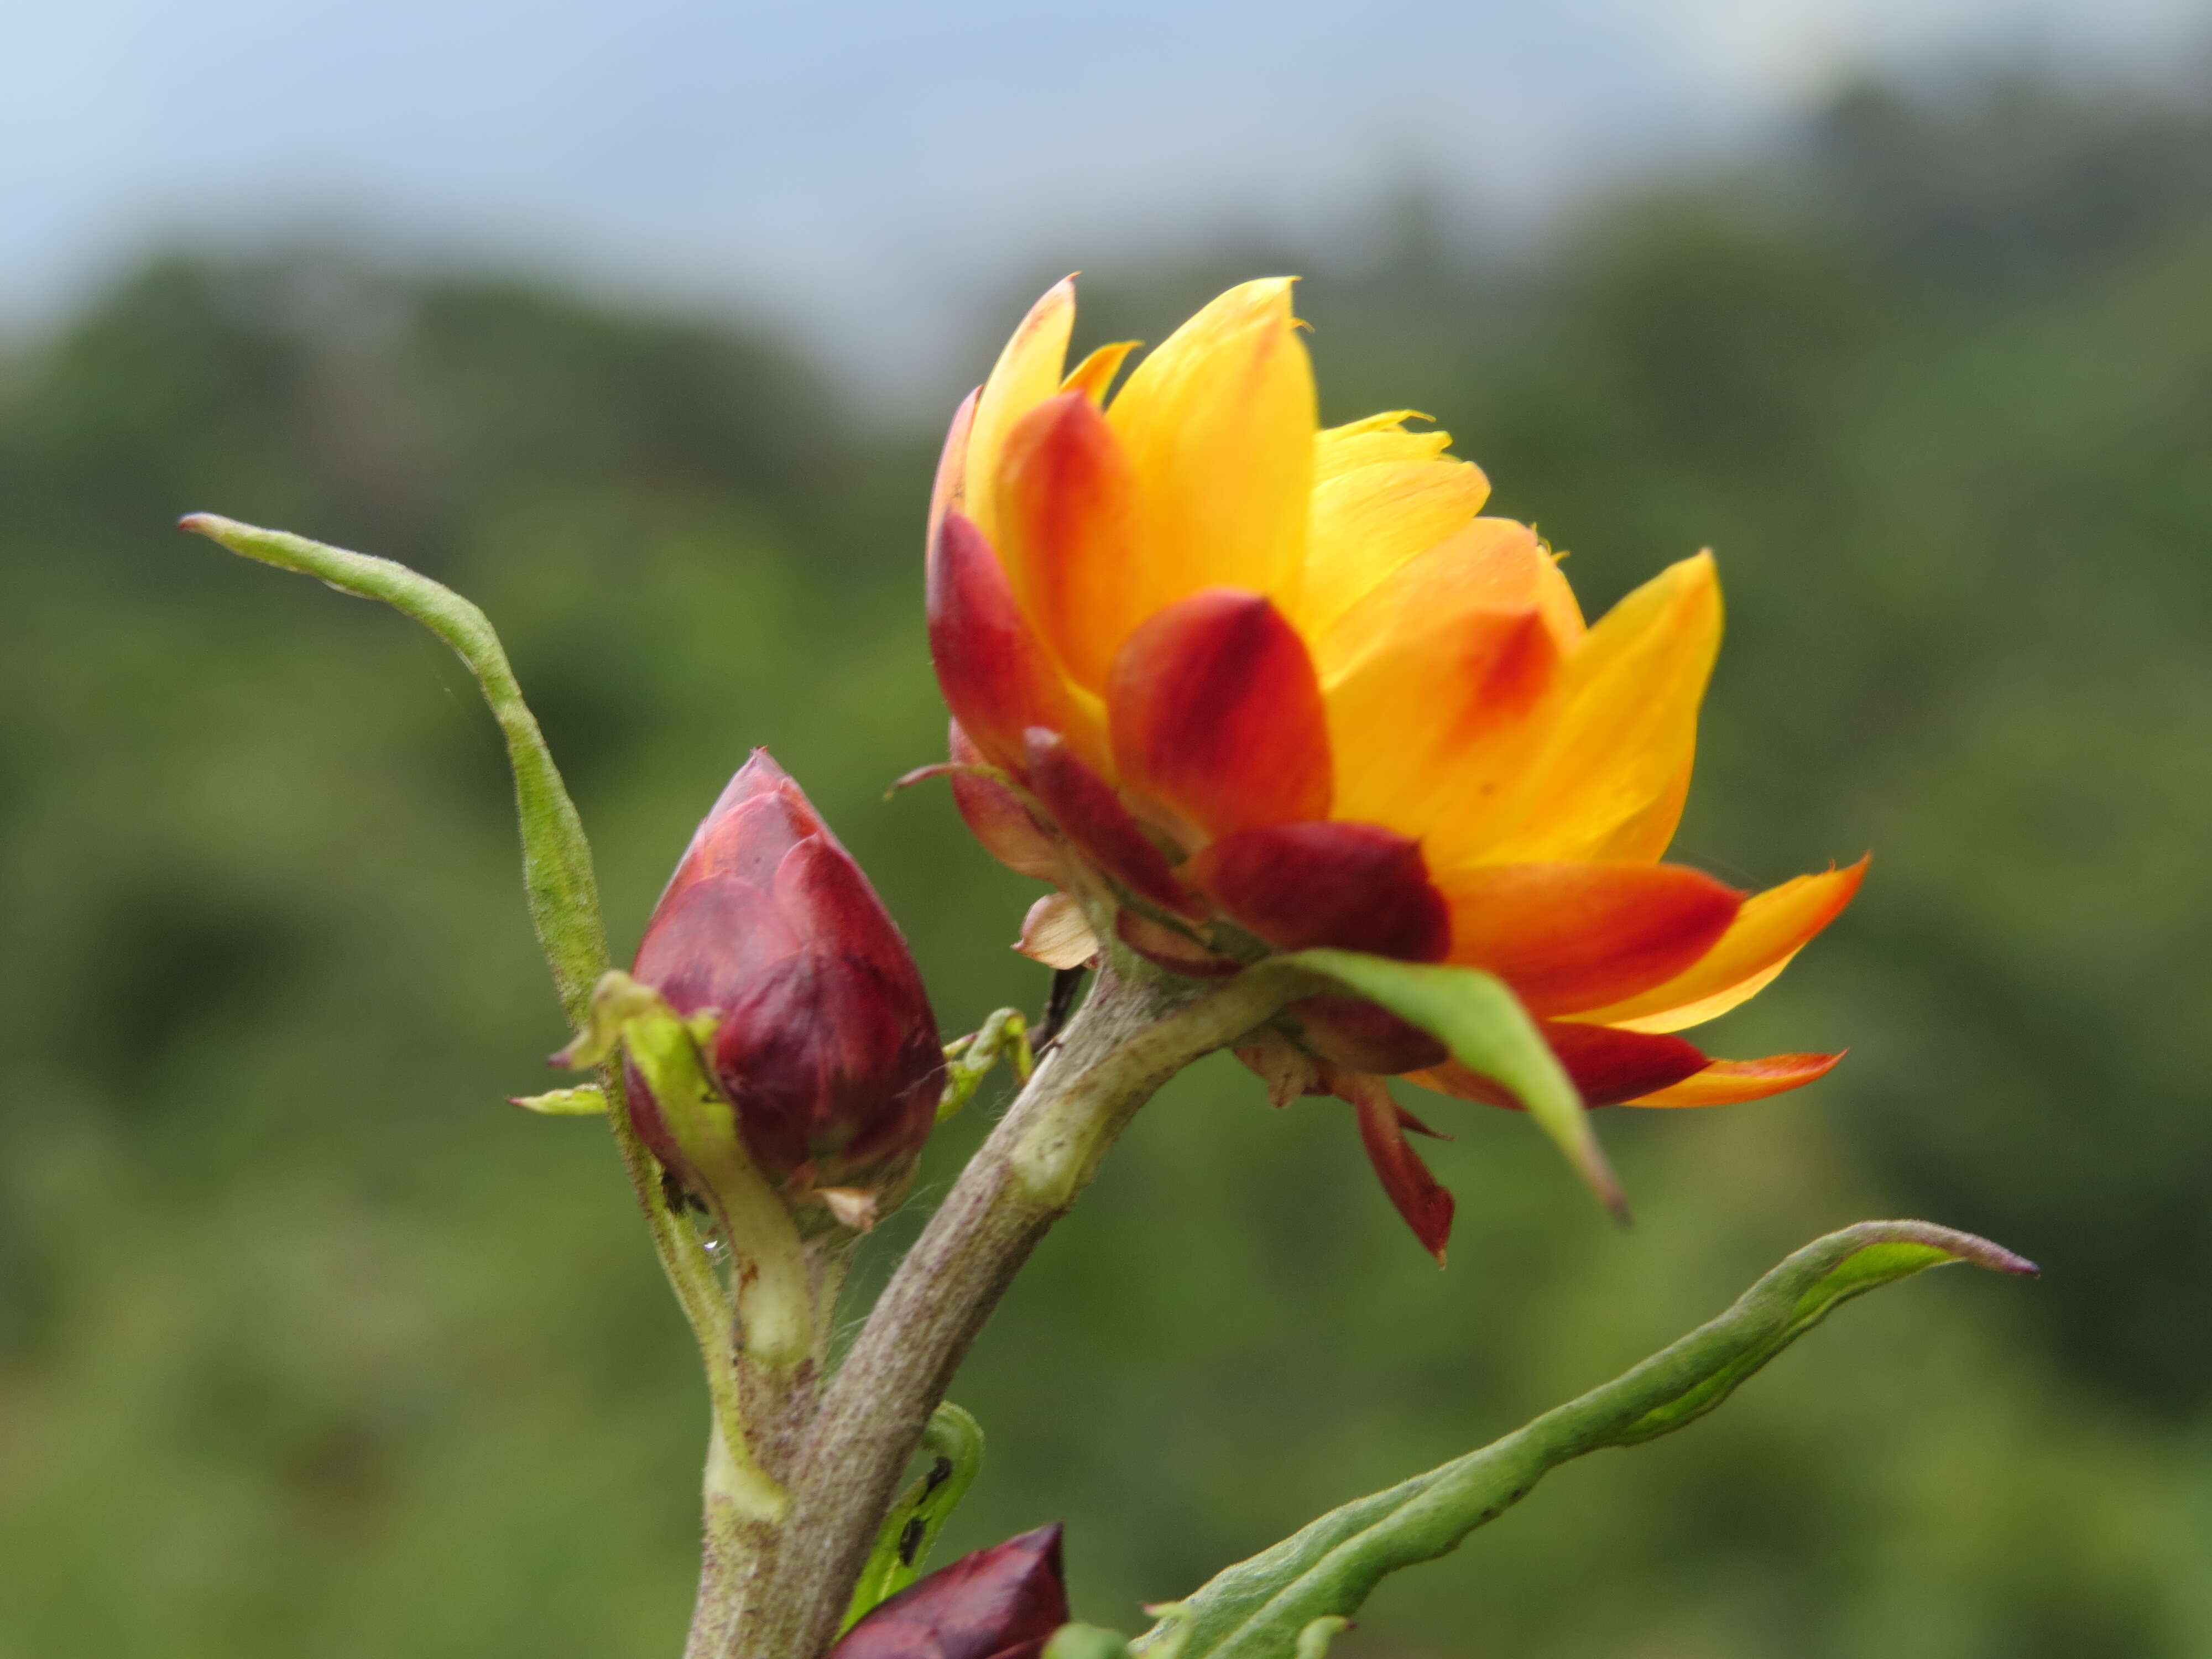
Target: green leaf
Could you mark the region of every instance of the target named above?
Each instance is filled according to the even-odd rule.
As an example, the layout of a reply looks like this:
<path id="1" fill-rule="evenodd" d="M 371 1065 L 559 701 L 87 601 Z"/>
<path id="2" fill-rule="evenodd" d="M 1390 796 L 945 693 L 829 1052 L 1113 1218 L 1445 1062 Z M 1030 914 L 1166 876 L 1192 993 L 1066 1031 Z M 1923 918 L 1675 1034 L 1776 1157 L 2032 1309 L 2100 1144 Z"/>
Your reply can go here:
<path id="1" fill-rule="evenodd" d="M 1127 1659 L 1130 1650 L 1127 1639 L 1117 1632 L 1084 1624 L 1073 1623 L 1060 1627 L 1043 1649 L 1039 1659 Z"/>
<path id="2" fill-rule="evenodd" d="M 1635 1444 L 1681 1427 L 1719 1405 L 1736 1386 L 1844 1301 L 1932 1267 L 1959 1261 L 2014 1274 L 2033 1274 L 2034 1265 L 1985 1240 L 1920 1221 L 1866 1222 L 1814 1242 L 1768 1273 L 1725 1313 L 1622 1376 L 1480 1450 L 1328 1514 L 1261 1555 L 1224 1571 L 1182 1604 L 1188 1620 L 1180 1659 L 1298 1659 L 1309 1641 L 1326 1642 L 1316 1621 L 1349 1617 L 1389 1572 L 1448 1553 L 1470 1532 L 1519 1501 L 1555 1465 L 1603 1447 Z M 1134 1650 L 1158 1659 L 1170 1633 L 1164 1625 L 1139 1640 Z"/>
<path id="3" fill-rule="evenodd" d="M 974 1416 L 950 1401 L 939 1404 L 924 1433 L 920 1452 L 930 1463 L 886 1515 L 867 1562 L 854 1589 L 842 1629 L 848 1628 L 873 1607 L 915 1581 L 923 1568 L 943 1527 L 975 1480 L 981 1460 L 984 1437 Z"/>
<path id="4" fill-rule="evenodd" d="M 1503 981 L 1475 969 L 1409 963 L 1363 953 L 1314 948 L 1285 958 L 1288 963 L 1325 976 L 1358 997 L 1374 1002 L 1440 1040 L 1456 1061 L 1511 1092 L 1607 1208 L 1625 1222 L 1627 1214 L 1625 1198 L 1592 1130 L 1578 1092 L 1524 1007 Z"/>
<path id="5" fill-rule="evenodd" d="M 529 912 L 572 1028 L 582 1025 L 592 989 L 609 964 L 606 939 L 590 851 L 580 818 L 490 623 L 481 610 L 448 588 L 392 561 L 333 548 L 291 533 L 260 528 L 210 514 L 194 514 L 180 520 L 180 527 L 215 541 L 234 553 L 295 573 L 313 575 L 343 592 L 389 604 L 437 635 L 460 656 L 474 676 L 506 741 L 514 781 Z"/>

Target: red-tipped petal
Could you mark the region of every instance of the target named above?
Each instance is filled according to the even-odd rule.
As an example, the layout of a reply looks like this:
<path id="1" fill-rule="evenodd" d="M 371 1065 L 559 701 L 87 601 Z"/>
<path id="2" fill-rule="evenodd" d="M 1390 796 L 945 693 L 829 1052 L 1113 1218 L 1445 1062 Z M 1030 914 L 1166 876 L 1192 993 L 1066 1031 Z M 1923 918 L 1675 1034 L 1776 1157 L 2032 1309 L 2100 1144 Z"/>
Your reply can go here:
<path id="1" fill-rule="evenodd" d="M 1160 849 L 1147 837 L 1110 785 L 1079 759 L 1060 732 L 1035 726 L 1024 733 L 1024 757 L 1030 787 L 1060 830 L 1097 866 L 1137 894 L 1170 909 L 1188 913 L 1192 899 L 1175 877 Z"/>
<path id="2" fill-rule="evenodd" d="M 1327 818 L 1332 794 L 1330 754 L 1322 694 L 1304 641 L 1264 596 L 1235 589 L 1212 589 L 1189 597 L 1152 617 L 1133 633 L 1115 655 L 1107 698 L 1114 752 L 1124 782 L 1210 838 L 1281 823 Z"/>
<path id="3" fill-rule="evenodd" d="M 950 775 L 954 802 L 969 829 L 991 854 L 1016 872 L 1060 884 L 1066 878 L 1060 851 L 1015 793 L 993 778 L 956 769 Z M 956 720 L 950 727 L 949 749 L 954 768 L 983 766 L 990 763 Z"/>
<path id="4" fill-rule="evenodd" d="M 1289 1005 L 1285 1012 L 1297 1020 L 1308 1047 L 1340 1066 L 1351 1070 L 1394 1075 L 1437 1066 L 1444 1060 L 1446 1049 L 1436 1037 L 1374 1004 L 1346 997 L 1322 996 L 1302 1000 Z"/>
<path id="5" fill-rule="evenodd" d="M 1440 1185 L 1407 1139 L 1401 1114 L 1381 1077 L 1332 1069 L 1328 1080 L 1334 1091 L 1355 1107 L 1363 1145 L 1388 1197 L 1422 1244 L 1443 1267 L 1455 1211 L 1452 1194 Z"/>
<path id="6" fill-rule="evenodd" d="M 965 499 L 965 471 L 969 440 L 981 388 L 978 386 L 965 398 L 954 413 L 941 453 L 933 487 L 926 532 L 928 544 L 933 544 L 945 513 L 961 507 Z"/>
<path id="7" fill-rule="evenodd" d="M 1023 759 L 1022 732 L 1034 724 L 1070 732 L 1089 724 L 1079 720 L 1068 689 L 1017 605 L 995 554 L 977 528 L 957 511 L 947 513 L 939 528 L 929 564 L 927 604 L 930 645 L 941 689 L 953 716 L 991 763 L 1018 773 Z"/>
<path id="8" fill-rule="evenodd" d="M 1680 974 L 1706 953 L 1725 933 L 1742 904 L 1742 895 L 1692 868 L 1663 865 L 1547 863 L 1479 866 L 1447 872 L 1437 880 L 1451 913 L 1450 960 L 1496 974 L 1507 981 L 1533 1013 L 1549 1016 L 1573 1012 L 1620 1000 Z"/>
<path id="9" fill-rule="evenodd" d="M 1693 1107 L 1734 1103 L 1763 1097 L 1801 1087 L 1824 1076 L 1838 1064 L 1844 1054 L 1782 1054 L 1749 1060 L 1716 1060 L 1678 1083 L 1624 1103 L 1638 1107 Z"/>
<path id="10" fill-rule="evenodd" d="M 1705 1067 L 1708 1060 L 1701 1052 L 1680 1038 L 1565 1022 L 1543 1021 L 1539 1027 L 1589 1108 L 1620 1103 L 1662 1091 Z M 1415 1074 L 1413 1080 L 1451 1096 L 1520 1110 L 1522 1103 L 1502 1086 L 1449 1060 Z"/>
<path id="11" fill-rule="evenodd" d="M 865 1614 L 830 1650 L 830 1659 L 997 1659 L 1040 1648 L 1068 1618 L 1061 1554 L 1061 1528 L 1054 1523 L 966 1556 L 926 1577 Z"/>
<path id="12" fill-rule="evenodd" d="M 1073 676 L 1087 687 L 1103 689 L 1116 649 L 1140 617 L 1130 612 L 1138 599 L 1133 577 L 1147 559 L 1137 485 L 1128 460 L 1103 415 L 1082 392 L 1070 392 L 1048 399 L 1026 413 L 1007 434 L 997 483 L 997 538 L 1001 559 L 1018 601 Z"/>
<path id="13" fill-rule="evenodd" d="M 1430 882 L 1418 842 L 1381 826 L 1342 822 L 1306 822 L 1245 830 L 1217 841 L 1191 860 L 1188 874 L 1233 920 L 1285 951 L 1326 945 L 1423 963 L 1441 960 L 1449 942 L 1449 920 L 1443 899 Z"/>

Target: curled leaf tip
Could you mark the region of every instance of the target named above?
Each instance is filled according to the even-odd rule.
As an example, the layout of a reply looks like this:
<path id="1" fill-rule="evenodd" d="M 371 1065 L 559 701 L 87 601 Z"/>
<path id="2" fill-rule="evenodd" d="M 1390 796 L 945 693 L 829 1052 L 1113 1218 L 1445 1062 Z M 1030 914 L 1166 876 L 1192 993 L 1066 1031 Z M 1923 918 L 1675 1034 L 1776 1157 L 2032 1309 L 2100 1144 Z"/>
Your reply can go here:
<path id="1" fill-rule="evenodd" d="M 1956 1261 L 2016 1277 L 2039 1278 L 2039 1264 L 1983 1237 L 1923 1221 L 1899 1220 L 1865 1223 L 1847 1231 L 1847 1235 L 1862 1235 L 1868 1245 L 1885 1243 L 1921 1244 Z"/>

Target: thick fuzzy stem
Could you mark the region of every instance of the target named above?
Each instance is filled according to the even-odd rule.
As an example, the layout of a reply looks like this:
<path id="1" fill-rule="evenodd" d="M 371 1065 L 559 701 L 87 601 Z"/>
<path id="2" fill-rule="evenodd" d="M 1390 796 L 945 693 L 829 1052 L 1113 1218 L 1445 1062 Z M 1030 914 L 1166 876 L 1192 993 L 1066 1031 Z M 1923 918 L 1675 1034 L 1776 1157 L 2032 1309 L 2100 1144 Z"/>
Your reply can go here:
<path id="1" fill-rule="evenodd" d="M 1177 1070 L 1242 1036 L 1322 981 L 1294 968 L 1268 963 L 1195 998 L 1150 980 L 1104 971 L 1084 1009 L 963 1173 L 895 1274 L 822 1400 L 791 1480 L 792 1511 L 773 1560 L 765 1562 L 726 1651 L 727 1659 L 813 1659 L 829 1646 L 878 1526 L 933 1412 L 984 1320 L 1041 1237 L 1072 1204 L 1132 1115 Z"/>

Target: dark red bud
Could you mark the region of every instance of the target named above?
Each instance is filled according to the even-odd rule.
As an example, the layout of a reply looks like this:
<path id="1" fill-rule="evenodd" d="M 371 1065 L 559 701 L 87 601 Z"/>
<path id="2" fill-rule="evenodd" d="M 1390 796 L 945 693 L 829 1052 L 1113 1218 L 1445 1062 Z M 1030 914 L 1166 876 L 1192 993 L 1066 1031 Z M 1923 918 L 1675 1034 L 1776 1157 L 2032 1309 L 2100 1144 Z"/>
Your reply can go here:
<path id="1" fill-rule="evenodd" d="M 829 1659 L 1035 1659 L 1056 1630 L 1069 1621 L 1060 1549 L 1061 1527 L 1054 1523 L 962 1558 L 885 1601 L 860 1619 L 831 1650 Z"/>
<path id="2" fill-rule="evenodd" d="M 902 1182 L 933 1123 L 945 1069 L 940 1039 L 919 974 L 898 931 L 858 866 L 823 823 L 798 786 L 762 750 L 756 750 L 702 823 L 647 926 L 632 973 L 684 1015 L 711 1008 L 722 1015 L 706 1057 L 736 1113 L 749 1152 L 770 1183 L 797 1194 L 828 1188 L 880 1193 Z M 633 1070 L 634 1115 L 641 1135 L 670 1168 L 691 1179 L 672 1138 Z"/>

